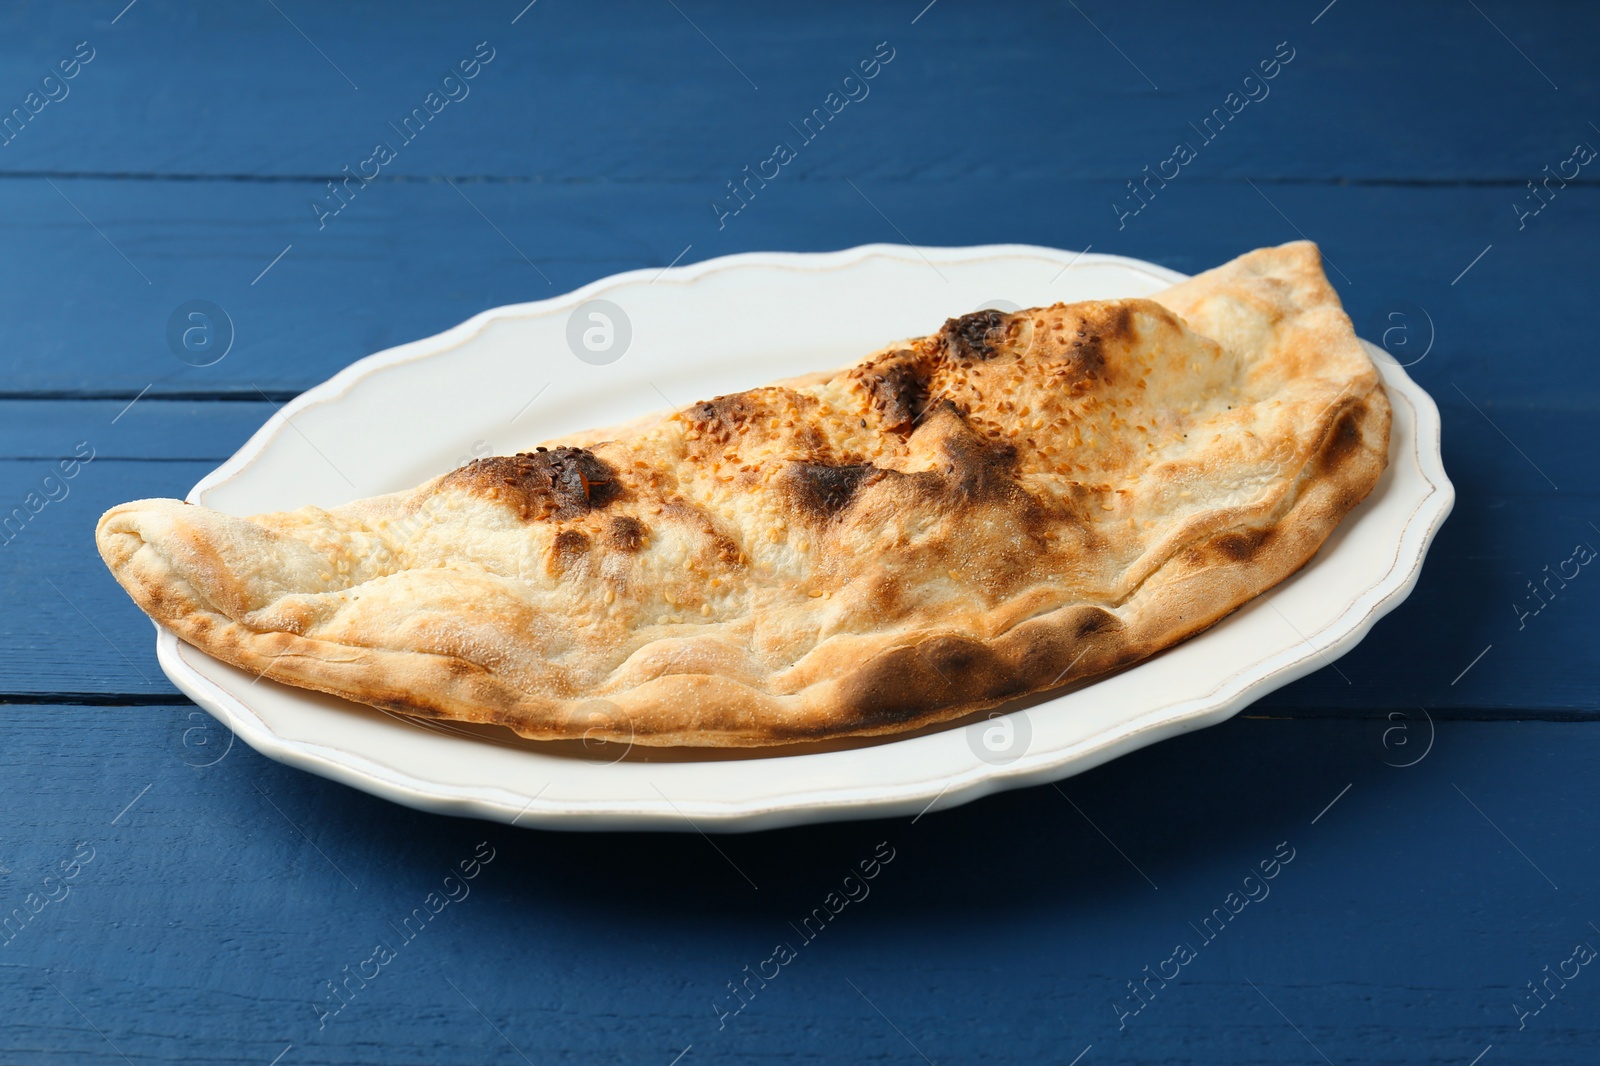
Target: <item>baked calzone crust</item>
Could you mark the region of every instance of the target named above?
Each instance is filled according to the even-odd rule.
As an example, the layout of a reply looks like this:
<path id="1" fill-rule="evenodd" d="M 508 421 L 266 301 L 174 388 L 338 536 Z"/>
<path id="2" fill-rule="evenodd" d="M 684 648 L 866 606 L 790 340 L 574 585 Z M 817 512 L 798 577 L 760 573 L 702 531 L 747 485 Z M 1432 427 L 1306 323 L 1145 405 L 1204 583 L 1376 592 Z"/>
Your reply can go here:
<path id="1" fill-rule="evenodd" d="M 107 511 L 96 530 L 99 549 L 117 579 L 152 618 L 210 654 L 263 676 L 407 714 L 504 725 L 531 739 L 596 737 L 656 745 L 750 746 L 908 730 L 1095 675 L 1148 656 L 1206 627 L 1301 568 L 1385 467 L 1391 410 L 1379 378 L 1324 275 L 1316 246 L 1302 242 L 1256 251 L 1147 299 L 1107 300 L 960 316 L 929 336 L 891 345 L 838 372 L 714 398 L 653 422 L 551 442 L 531 453 L 483 458 L 406 491 L 340 505 L 241 518 L 174 500 L 139 500 Z"/>

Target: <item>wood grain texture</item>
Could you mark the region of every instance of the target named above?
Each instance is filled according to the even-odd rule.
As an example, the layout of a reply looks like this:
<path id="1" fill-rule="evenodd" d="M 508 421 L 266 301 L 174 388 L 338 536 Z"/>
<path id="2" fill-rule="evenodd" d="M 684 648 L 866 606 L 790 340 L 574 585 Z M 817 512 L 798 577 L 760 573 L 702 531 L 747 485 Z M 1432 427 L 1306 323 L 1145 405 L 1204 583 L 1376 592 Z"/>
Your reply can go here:
<path id="1" fill-rule="evenodd" d="M 1231 1063 L 1586 1063 L 1593 1059 L 1600 980 L 1588 966 L 1521 1028 L 1514 1007 L 1583 940 L 1600 949 L 1595 783 L 1600 578 L 1583 569 L 1530 618 L 1527 586 L 1600 537 L 1593 430 L 1600 394 L 1591 334 L 1598 170 L 1547 188 L 1537 216 L 1526 184 L 1600 136 L 1594 63 L 1600 17 L 1586 4 L 1236 4 L 903 5 L 565 4 L 206 5 L 114 0 L 0 10 L 0 117 L 82 40 L 96 57 L 0 151 L 0 508 L 16 507 L 81 440 L 97 457 L 0 552 L 0 920 L 86 843 L 95 850 L 66 895 L 0 938 L 0 1061 L 229 1064 L 570 1062 L 1074 1062 Z M 104 507 L 142 495 L 182 495 L 288 398 L 368 353 L 444 330 L 485 307 L 558 294 L 613 272 L 756 249 L 825 250 L 873 241 L 950 245 L 1014 241 L 1137 255 L 1189 272 L 1304 234 L 1320 242 L 1358 331 L 1435 340 L 1411 371 L 1443 407 L 1445 460 L 1459 497 L 1412 598 L 1350 654 L 1214 729 L 1169 741 L 1065 782 L 910 820 L 810 827 L 706 842 L 697 835 L 549 835 L 423 815 L 261 759 L 180 699 L 154 665 L 152 631 L 94 557 L 90 529 Z M 482 40 L 496 58 L 322 230 L 309 205 Z M 752 202 L 720 224 L 710 204 L 882 42 L 896 57 Z M 497 858 L 321 1030 L 316 1006 L 485 839 Z M 1297 857 L 1122 1028 L 1129 992 L 1283 841 Z M 1158 165 L 1283 40 L 1296 50 L 1288 66 L 1134 216 L 1126 183 Z M 736 1015 L 728 986 L 757 968 L 882 840 L 897 858 Z M 237 333 L 226 359 L 195 368 L 168 348 L 168 316 L 193 298 L 222 305 Z"/>
<path id="2" fill-rule="evenodd" d="M 1118 185 L 1157 162 L 1285 41 L 1294 57 L 1238 119 L 1250 124 L 1206 166 L 1212 177 L 1523 182 L 1525 163 L 1583 138 L 1583 118 L 1557 106 L 1562 92 L 1581 99 L 1597 89 L 1591 55 L 1600 37 L 1582 3 L 1547 5 L 1536 18 L 1490 4 L 1493 25 L 1469 6 L 1435 3 L 1404 10 L 1363 0 L 1345 0 L 1312 24 L 1322 4 L 1290 9 L 1259 0 L 1215 10 L 1177 5 L 1123 10 L 1104 2 L 991 10 L 947 3 L 912 23 L 921 5 L 778 4 L 756 11 L 720 3 L 536 6 L 512 24 L 524 4 L 480 1 L 436 10 L 366 2 L 323 9 L 296 2 L 224 10 L 192 9 L 173 0 L 143 0 L 112 26 L 104 4 L 81 2 L 6 13 L 0 59 L 18 98 L 81 39 L 98 50 L 59 104 L 50 104 L 3 153 L 5 172 L 334 177 L 361 158 L 481 40 L 496 56 L 384 171 L 397 176 L 489 176 L 541 182 L 723 182 L 767 154 L 883 40 L 895 57 L 808 151 L 802 170 L 860 177 L 912 176 L 935 185 L 1008 176 L 1102 178 Z M 999 154 L 982 146 L 1004 128 L 1020 131 Z M 1497 23 L 1539 66 L 1529 66 L 1494 28 Z M 172 130 L 172 136 L 149 136 L 151 122 Z"/>
<path id="3" fill-rule="evenodd" d="M 1366 723 L 1236 721 L 1133 754 L 1062 785 L 1003 795 L 921 819 L 834 825 L 718 839 L 718 847 L 760 886 L 757 892 L 697 834 L 539 834 L 411 812 L 269 762 L 238 745 L 215 762 L 186 706 L 128 708 L 11 706 L 0 772 L 35 779 L 34 815 L 11 816 L 1 850 L 0 904 L 10 909 L 83 840 L 95 850 L 64 900 L 49 905 L 0 950 L 0 987 L 11 1009 L 0 1043 L 6 1062 L 121 1062 L 84 1016 L 133 1062 L 266 1063 L 292 1042 L 284 1063 L 518 1063 L 508 1039 L 533 1062 L 669 1061 L 688 1044 L 701 1062 L 920 1061 L 890 1023 L 935 1062 L 1068 1061 L 1090 1043 L 1100 1061 L 1281 1063 L 1317 1059 L 1266 997 L 1333 1061 L 1465 1063 L 1491 1042 L 1497 1055 L 1579 1062 L 1593 1043 L 1600 988 L 1578 978 L 1520 1032 L 1510 1004 L 1581 939 L 1600 946 L 1584 896 L 1600 870 L 1588 771 L 1600 752 L 1594 724 L 1456 723 L 1441 727 L 1431 754 L 1410 769 L 1390 767 Z M 394 930 L 484 840 L 495 858 L 408 944 Z M 794 930 L 881 841 L 895 857 L 808 943 Z M 1284 842 L 1294 856 L 1208 944 L 1193 929 L 1241 885 Z M 1116 1004 L 1182 941 L 1199 955 L 1120 1030 Z M 324 985 L 368 957 L 382 939 L 397 956 L 319 1030 L 316 1004 L 335 1004 Z M 783 942 L 798 956 L 719 1029 L 719 1012 L 738 1006 L 727 989 Z M 1541 768 L 1537 782 L 1506 775 L 1514 765 Z M 60 751 L 64 721 L 80 742 Z"/>

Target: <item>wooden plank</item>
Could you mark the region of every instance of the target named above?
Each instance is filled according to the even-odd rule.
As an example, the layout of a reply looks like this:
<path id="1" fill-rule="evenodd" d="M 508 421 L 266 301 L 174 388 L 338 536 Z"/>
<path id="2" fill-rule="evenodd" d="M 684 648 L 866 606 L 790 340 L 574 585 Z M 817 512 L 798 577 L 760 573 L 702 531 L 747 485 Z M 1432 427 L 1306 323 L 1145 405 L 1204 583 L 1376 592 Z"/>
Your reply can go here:
<path id="1" fill-rule="evenodd" d="M 148 395 L 139 399 L 91 400 L 0 400 L 0 460 L 37 462 L 42 472 L 50 461 L 70 457 L 80 441 L 94 450 L 96 459 L 189 460 L 217 463 L 233 454 L 274 412 L 277 405 L 268 400 L 223 402 L 153 398 Z"/>
<path id="2" fill-rule="evenodd" d="M 5 395 L 185 395 L 223 393 L 254 399 L 297 393 L 370 352 L 437 333 L 488 307 L 556 295 L 616 271 L 756 249 L 822 250 L 875 241 L 954 245 L 1014 241 L 1133 255 L 1194 272 L 1254 247 L 1310 236 L 1322 242 L 1332 277 L 1362 331 L 1381 336 L 1396 309 L 1425 310 L 1436 344 L 1414 373 L 1440 396 L 1456 384 L 1476 401 L 1569 408 L 1600 398 L 1600 364 L 1573 356 L 1586 348 L 1591 251 L 1600 239 L 1600 189 L 1569 187 L 1520 230 L 1506 189 L 1173 183 L 1118 230 L 1109 183 L 1006 179 L 952 189 L 934 183 L 819 180 L 772 185 L 720 230 L 702 191 L 672 184 L 462 185 L 473 205 L 442 182 L 375 188 L 319 233 L 295 183 L 70 181 L 50 183 L 10 180 L 0 218 L 10 237 L 0 256 L 0 318 L 12 325 Z M 181 360 L 168 343 L 168 323 L 180 306 L 197 299 L 212 301 L 230 316 L 235 342 L 224 358 L 203 367 Z M 530 353 L 559 372 L 570 352 Z"/>
<path id="3" fill-rule="evenodd" d="M 1320 1060 L 1382 1064 L 1469 1063 L 1489 1045 L 1499 1061 L 1589 1062 L 1600 1031 L 1600 984 L 1586 967 L 1521 1027 L 1513 1005 L 1536 1005 L 1527 987 L 1585 943 L 1600 947 L 1584 891 L 1600 874 L 1600 810 L 1587 799 L 1600 739 L 1595 723 L 1451 723 L 1417 766 L 1386 767 L 1365 723 L 1236 721 L 1136 753 L 1061 784 L 1008 793 L 921 818 L 833 825 L 717 839 L 721 855 L 697 834 L 554 834 L 420 814 L 264 760 L 179 707 L 11 707 L 0 766 L 13 798 L 0 848 L 0 911 L 25 905 L 27 893 L 68 889 L 0 948 L 0 989 L 12 1011 L 0 1032 L 0 1057 L 11 1063 L 200 1061 L 261 1066 L 293 1045 L 281 1063 L 456 1063 L 533 1062 L 672 1062 L 763 1062 L 920 1061 L 907 1040 L 934 1062 L 1073 1061 L 1117 1061 L 1254 1064 Z M 410 941 L 396 930 L 483 841 L 494 855 Z M 1151 980 L 1139 1011 L 1128 987 L 1168 961 L 1179 943 L 1195 953 L 1170 981 Z M 382 941 L 395 955 L 335 1001 L 327 987 L 369 959 Z M 845 888 L 857 897 L 805 942 L 796 927 Z M 81 842 L 94 852 L 70 881 L 44 885 Z M 876 852 L 893 856 L 869 882 L 844 877 Z M 761 967 L 742 1010 L 727 988 Z M 793 945 L 793 961 L 762 967 L 778 943 Z"/>
<path id="4" fill-rule="evenodd" d="M 1202 174 L 1310 179 L 1498 180 L 1520 186 L 1592 133 L 1569 101 L 1595 91 L 1590 57 L 1600 39 L 1592 12 L 1577 2 L 1533 8 L 1434 4 L 1405 8 L 1346 0 L 1322 15 L 1259 1 L 1231 6 L 1226 18 L 1205 7 L 1163 6 L 1157 15 L 1101 2 L 1040 8 L 1011 25 L 978 6 L 913 4 L 866 12 L 844 3 L 767 5 L 630 3 L 624 12 L 577 5 L 524 6 L 481 3 L 397 14 L 384 5 L 247 5 L 197 9 L 169 0 L 144 0 L 112 23 L 104 4 L 83 2 L 4 13 L 0 61 L 12 108 L 81 40 L 95 55 L 66 86 L 67 95 L 26 122 L 0 157 L 6 172 L 272 176 L 352 173 L 380 139 L 398 150 L 383 176 L 490 175 L 553 181 L 682 181 L 698 203 L 786 139 L 803 149 L 798 174 L 881 178 L 914 174 L 927 181 L 1089 177 L 1122 184 L 1187 140 L 1199 147 Z M 406 143 L 395 129 L 481 41 L 495 56 Z M 792 129 L 833 93 L 856 95 L 809 145 Z M 895 57 L 868 83 L 842 82 L 882 41 Z M 1269 81 L 1244 82 L 1277 54 L 1294 57 Z M 1209 146 L 1197 130 L 1218 109 L 1227 120 Z M 150 136 L 152 107 L 171 132 Z"/>
<path id="5" fill-rule="evenodd" d="M 93 530 L 100 515 L 116 502 L 154 496 L 182 497 L 199 478 L 216 464 L 212 461 L 126 462 L 96 456 L 69 480 L 60 479 L 56 463 L 46 461 L 0 462 L 0 486 L 7 516 L 20 507 L 27 519 L 20 529 L 6 528 L 7 543 L 0 547 L 0 600 L 19 608 L 0 613 L 0 694 L 127 693 L 142 696 L 177 692 L 155 662 L 154 627 L 112 579 L 94 547 Z M 43 508 L 31 515 L 28 492 Z M 70 442 L 61 454 L 72 455 Z"/>
<path id="6" fill-rule="evenodd" d="M 1591 713 L 1600 709 L 1592 654 L 1600 587 L 1573 555 L 1578 544 L 1600 548 L 1600 476 L 1584 448 L 1593 414 L 1504 408 L 1485 395 L 1482 411 L 1458 404 L 1444 408 L 1446 462 L 1459 497 L 1409 601 L 1337 664 L 1262 699 L 1251 714 L 1379 714 L 1394 708 L 1427 708 L 1450 716 Z M 144 398 L 129 408 L 121 401 L 0 401 L 0 457 L 0 482 L 0 514 L 59 493 L 0 548 L 0 597 L 29 609 L 0 616 L 0 695 L 53 693 L 146 694 L 174 691 L 155 664 L 149 624 L 106 573 L 92 546 L 92 528 L 100 512 L 117 503 L 146 496 L 180 496 L 245 440 L 272 411 L 271 404 L 174 402 Z M 78 448 L 95 458 L 64 486 L 47 487 L 43 479 Z"/>

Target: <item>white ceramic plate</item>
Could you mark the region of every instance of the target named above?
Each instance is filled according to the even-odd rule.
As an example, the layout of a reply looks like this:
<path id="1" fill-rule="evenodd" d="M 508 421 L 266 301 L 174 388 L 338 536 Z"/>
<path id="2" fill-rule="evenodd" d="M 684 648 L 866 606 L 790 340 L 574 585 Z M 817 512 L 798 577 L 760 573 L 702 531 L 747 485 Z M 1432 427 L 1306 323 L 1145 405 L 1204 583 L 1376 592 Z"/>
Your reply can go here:
<path id="1" fill-rule="evenodd" d="M 1453 491 L 1441 465 L 1437 407 L 1394 362 L 1374 348 L 1394 405 L 1391 463 L 1376 488 L 1299 574 L 1194 639 L 1098 682 L 1012 706 L 1009 714 L 890 740 L 860 741 L 760 753 L 527 743 L 505 730 L 428 724 L 265 680 L 221 663 L 161 630 L 159 662 L 176 685 L 265 755 L 415 808 L 552 828 L 748 830 L 830 819 L 914 815 L 1005 789 L 1062 779 L 1159 739 L 1222 721 L 1267 692 L 1319 668 L 1349 649 L 1414 587 L 1429 542 L 1452 506 Z M 238 515 L 346 501 L 411 486 L 477 455 L 521 451 L 551 437 L 849 362 L 891 340 L 932 332 L 947 318 L 990 304 L 1029 306 L 1084 299 L 1149 295 L 1184 276 L 1138 260 L 1012 245 L 942 249 L 873 245 L 828 254 L 741 254 L 680 268 L 622 273 L 561 297 L 488 311 L 445 333 L 367 357 L 286 405 L 238 453 L 194 487 L 189 500 Z"/>

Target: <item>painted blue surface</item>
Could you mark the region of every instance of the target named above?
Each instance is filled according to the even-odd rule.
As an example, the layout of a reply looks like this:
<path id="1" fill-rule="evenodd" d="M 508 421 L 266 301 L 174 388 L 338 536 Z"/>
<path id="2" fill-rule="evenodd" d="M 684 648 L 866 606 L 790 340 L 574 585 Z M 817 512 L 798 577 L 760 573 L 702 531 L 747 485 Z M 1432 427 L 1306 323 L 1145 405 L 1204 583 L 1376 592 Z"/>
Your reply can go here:
<path id="1" fill-rule="evenodd" d="M 1600 791 L 1600 582 L 1581 567 L 1534 615 L 1527 585 L 1600 538 L 1594 430 L 1600 399 L 1593 333 L 1600 160 L 1579 164 L 1575 145 L 1600 146 L 1595 63 L 1600 17 L 1589 5 L 1429 4 L 1071 4 L 1006 10 L 963 3 L 752 5 L 690 2 L 318 6 L 296 0 L 199 6 L 115 0 L 0 10 L 0 505 L 16 505 L 84 441 L 95 459 L 0 552 L 0 913 L 0 1062 L 451 1063 L 729 1062 L 1590 1063 L 1599 1059 Z M 1443 408 L 1446 463 L 1460 496 L 1413 597 L 1351 654 L 1220 726 L 1137 753 L 1075 779 L 921 817 L 736 836 L 552 834 L 417 814 L 258 757 L 185 702 L 155 667 L 151 627 L 102 570 L 89 533 L 101 509 L 137 495 L 181 495 L 289 397 L 369 352 L 444 329 L 486 307 L 558 293 L 614 272 L 755 249 L 822 250 L 881 240 L 946 245 L 1014 241 L 1128 254 L 1190 271 L 1303 234 L 1319 241 L 1357 326 L 1392 345 Z M 725 186 L 836 90 L 856 97 L 735 215 Z M 235 330 L 227 357 L 198 367 L 173 356 L 167 320 L 191 299 L 220 305 Z M 326 189 L 437 88 L 452 98 L 334 215 Z M 1199 150 L 1136 214 L 1125 183 L 1167 160 L 1180 139 Z M 1209 140 L 1192 129 L 1236 91 L 1252 98 Z M 842 82 L 862 61 L 893 52 L 868 83 Z M 466 91 L 441 78 L 476 57 Z"/>

